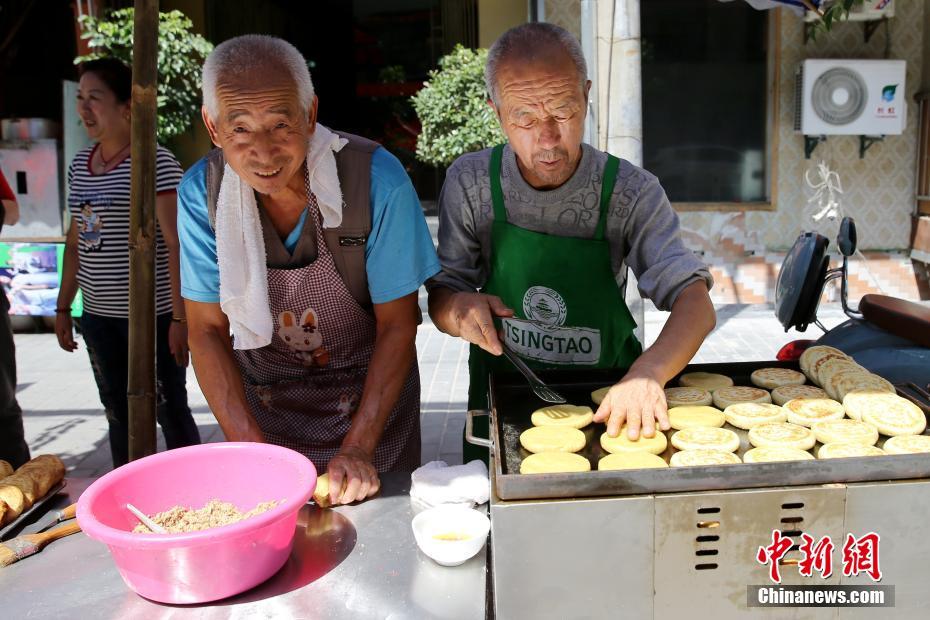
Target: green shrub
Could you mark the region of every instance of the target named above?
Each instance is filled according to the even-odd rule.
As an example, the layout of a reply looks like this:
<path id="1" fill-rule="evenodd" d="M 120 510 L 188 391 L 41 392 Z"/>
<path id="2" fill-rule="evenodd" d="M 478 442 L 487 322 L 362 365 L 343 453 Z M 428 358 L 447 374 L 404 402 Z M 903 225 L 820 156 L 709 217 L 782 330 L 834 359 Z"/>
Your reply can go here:
<path id="1" fill-rule="evenodd" d="M 192 119 L 198 116 L 201 104 L 201 75 L 203 62 L 213 48 L 212 43 L 190 31 L 193 25 L 190 19 L 178 10 L 159 14 L 158 52 L 157 63 L 158 75 L 157 92 L 158 120 L 157 133 L 158 141 L 164 143 L 190 128 Z M 108 12 L 104 18 L 85 16 L 81 17 L 82 38 L 87 40 L 91 51 L 88 55 L 75 58 L 75 64 L 102 57 L 115 57 L 132 66 L 134 9 L 128 8 Z"/>
<path id="2" fill-rule="evenodd" d="M 453 51 L 439 60 L 439 69 L 430 72 L 429 79 L 421 90 L 411 99 L 422 126 L 417 142 L 416 156 L 420 161 L 438 166 L 447 166 L 462 154 L 489 147 L 506 141 L 496 116 L 488 105 L 483 73 L 487 57 L 487 49 L 472 50 L 458 44 Z"/>
<path id="3" fill-rule="evenodd" d="M 824 0 L 820 5 L 822 14 L 820 18 L 812 23 L 809 28 L 809 34 L 812 39 L 816 39 L 817 35 L 823 32 L 829 32 L 835 23 L 847 19 L 850 10 L 862 5 L 864 0 Z"/>

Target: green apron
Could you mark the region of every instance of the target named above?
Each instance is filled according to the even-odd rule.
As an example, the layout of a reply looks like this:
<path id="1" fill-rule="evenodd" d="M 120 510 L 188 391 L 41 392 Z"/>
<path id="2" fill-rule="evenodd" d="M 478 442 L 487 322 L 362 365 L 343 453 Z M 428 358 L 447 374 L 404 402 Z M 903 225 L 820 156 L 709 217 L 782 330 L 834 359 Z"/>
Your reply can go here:
<path id="1" fill-rule="evenodd" d="M 487 283 L 480 292 L 498 297 L 516 313 L 514 319 L 501 319 L 504 341 L 531 366 L 537 369 L 583 367 L 596 368 L 629 367 L 643 351 L 633 332 L 636 324 L 623 299 L 612 270 L 608 243 L 605 236 L 610 201 L 620 160 L 610 154 L 604 170 L 600 201 L 600 215 L 594 237 L 590 239 L 557 236 L 530 231 L 508 223 L 500 179 L 503 144 L 492 149 L 489 171 L 493 210 L 491 263 Z M 488 409 L 488 376 L 490 372 L 514 371 L 513 365 L 502 356 L 494 356 L 471 344 L 469 362 L 469 409 Z M 466 443 L 463 449 L 463 463 L 478 458 L 487 462 L 489 450 Z M 488 417 L 475 418 L 473 433 L 488 438 Z"/>

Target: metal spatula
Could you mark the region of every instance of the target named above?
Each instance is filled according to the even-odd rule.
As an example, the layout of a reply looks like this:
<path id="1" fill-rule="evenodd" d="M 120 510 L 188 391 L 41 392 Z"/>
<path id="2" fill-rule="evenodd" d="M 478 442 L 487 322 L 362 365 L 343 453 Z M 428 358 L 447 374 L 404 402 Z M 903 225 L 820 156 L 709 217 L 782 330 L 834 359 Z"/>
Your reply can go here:
<path id="1" fill-rule="evenodd" d="M 517 369 L 527 380 L 533 392 L 543 401 L 556 404 L 563 404 L 567 402 L 565 398 L 553 390 L 540 380 L 535 374 L 506 344 L 502 342 L 503 353 Z"/>

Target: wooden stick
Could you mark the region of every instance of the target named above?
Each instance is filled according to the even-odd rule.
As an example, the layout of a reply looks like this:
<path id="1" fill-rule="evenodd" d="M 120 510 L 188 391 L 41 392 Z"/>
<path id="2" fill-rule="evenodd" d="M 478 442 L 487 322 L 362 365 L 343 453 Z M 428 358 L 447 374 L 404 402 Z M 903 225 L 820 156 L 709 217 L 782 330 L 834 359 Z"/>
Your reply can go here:
<path id="1" fill-rule="evenodd" d="M 158 0 L 135 0 L 133 47 L 131 126 L 131 204 L 129 242 L 130 266 L 129 291 L 129 363 L 128 374 L 129 460 L 135 460 L 156 452 L 156 395 L 155 358 L 156 354 L 155 297 L 155 227 L 157 64 Z"/>

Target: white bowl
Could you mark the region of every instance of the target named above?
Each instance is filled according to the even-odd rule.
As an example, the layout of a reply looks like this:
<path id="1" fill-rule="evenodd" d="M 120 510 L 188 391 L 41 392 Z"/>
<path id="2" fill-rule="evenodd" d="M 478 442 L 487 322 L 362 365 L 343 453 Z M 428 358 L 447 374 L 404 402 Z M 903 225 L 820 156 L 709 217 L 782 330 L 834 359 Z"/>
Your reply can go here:
<path id="1" fill-rule="evenodd" d="M 438 563 L 444 566 L 458 566 L 478 553 L 485 543 L 490 529 L 490 521 L 486 515 L 476 510 L 461 506 L 441 505 L 429 509 L 416 515 L 413 519 L 412 526 L 416 541 L 421 551 Z"/>

